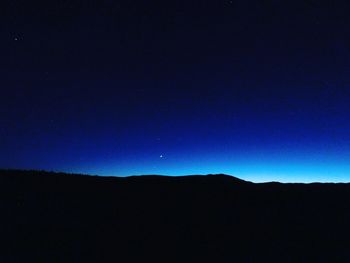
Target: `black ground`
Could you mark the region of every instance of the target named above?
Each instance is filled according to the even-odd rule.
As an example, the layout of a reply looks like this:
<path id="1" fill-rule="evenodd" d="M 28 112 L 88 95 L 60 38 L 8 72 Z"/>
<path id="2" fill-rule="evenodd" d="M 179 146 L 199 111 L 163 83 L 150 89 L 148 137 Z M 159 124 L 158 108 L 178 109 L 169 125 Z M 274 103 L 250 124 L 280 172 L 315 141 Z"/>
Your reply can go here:
<path id="1" fill-rule="evenodd" d="M 281 184 L 277 183 L 255 184 L 224 175 L 206 176 L 172 177 L 146 176 L 142 177 L 112 178 L 37 172 L 9 171 L 0 171 L 0 238 L 1 242 L 0 262 L 152 262 L 157 260 L 167 262 L 350 262 L 350 184 Z"/>

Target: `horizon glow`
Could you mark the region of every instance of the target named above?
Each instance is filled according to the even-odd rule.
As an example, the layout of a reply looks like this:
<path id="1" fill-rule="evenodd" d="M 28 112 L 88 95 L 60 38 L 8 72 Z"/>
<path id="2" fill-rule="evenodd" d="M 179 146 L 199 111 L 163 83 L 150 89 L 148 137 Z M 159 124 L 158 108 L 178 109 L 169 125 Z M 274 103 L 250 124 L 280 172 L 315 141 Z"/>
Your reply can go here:
<path id="1" fill-rule="evenodd" d="M 350 107 L 349 40 L 350 16 L 345 16 L 343 6 L 318 3 L 316 9 L 295 1 L 267 4 L 241 1 L 229 6 L 222 1 L 209 1 L 198 7 L 198 3 L 170 1 L 144 3 L 135 1 L 108 1 L 108 13 L 104 1 L 85 6 L 80 13 L 48 3 L 50 15 L 46 16 L 28 0 L 20 4 L 21 15 L 14 9 L 3 14 L 4 26 L 3 39 L 0 43 L 3 76 L 0 80 L 0 168 L 37 169 L 105 175 L 125 176 L 139 174 L 183 175 L 224 173 L 255 182 L 275 181 L 286 182 L 350 182 Z"/>

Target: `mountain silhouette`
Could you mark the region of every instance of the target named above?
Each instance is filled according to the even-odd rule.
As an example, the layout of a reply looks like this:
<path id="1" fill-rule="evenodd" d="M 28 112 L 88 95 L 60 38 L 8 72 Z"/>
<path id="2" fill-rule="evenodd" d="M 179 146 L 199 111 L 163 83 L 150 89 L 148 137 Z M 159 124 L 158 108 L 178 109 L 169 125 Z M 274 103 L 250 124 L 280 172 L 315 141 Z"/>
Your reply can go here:
<path id="1" fill-rule="evenodd" d="M 350 262 L 350 184 L 293 184 L 271 183 L 257 184 L 226 175 L 219 175 L 171 177 L 154 175 L 123 177 L 104 177 L 34 171 L 1 170 L 0 175 L 0 238 L 1 242 L 0 262 L 151 262 L 155 261 L 172 262 Z"/>

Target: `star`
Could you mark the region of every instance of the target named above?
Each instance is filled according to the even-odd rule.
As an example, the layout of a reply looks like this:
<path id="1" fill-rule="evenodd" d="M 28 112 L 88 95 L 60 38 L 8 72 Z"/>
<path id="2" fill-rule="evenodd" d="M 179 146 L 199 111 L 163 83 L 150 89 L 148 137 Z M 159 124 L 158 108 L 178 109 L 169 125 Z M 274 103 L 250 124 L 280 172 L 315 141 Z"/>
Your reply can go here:
<path id="1" fill-rule="evenodd" d="M 161 158 L 163 158 L 163 155 L 158 156 Z"/>

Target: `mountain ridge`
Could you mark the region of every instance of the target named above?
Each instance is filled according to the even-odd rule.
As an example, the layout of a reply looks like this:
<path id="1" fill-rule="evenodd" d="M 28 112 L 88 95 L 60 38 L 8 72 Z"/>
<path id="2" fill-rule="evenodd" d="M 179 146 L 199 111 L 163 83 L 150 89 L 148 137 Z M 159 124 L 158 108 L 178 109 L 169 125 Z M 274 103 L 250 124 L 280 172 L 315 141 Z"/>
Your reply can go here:
<path id="1" fill-rule="evenodd" d="M 156 176 L 112 177 L 85 176 L 56 173 L 38 172 L 0 171 L 0 239 L 1 243 L 0 262 L 138 262 L 160 260 L 166 262 L 187 262 L 202 261 L 223 262 L 350 262 L 350 243 L 348 239 L 350 235 L 350 184 L 286 184 L 278 183 L 258 184 L 244 181 L 224 175 L 169 177 Z"/>
<path id="2" fill-rule="evenodd" d="M 36 176 L 43 176 L 66 177 L 73 177 L 95 179 L 102 180 L 129 180 L 127 179 L 136 180 L 178 180 L 194 179 L 215 180 L 220 180 L 223 182 L 228 182 L 256 184 L 265 185 L 271 184 L 294 185 L 350 185 L 350 182 L 306 182 L 308 183 L 300 182 L 281 182 L 277 181 L 257 182 L 248 181 L 232 175 L 219 173 L 220 174 L 200 174 L 178 175 L 175 176 L 171 175 L 151 174 L 122 176 L 114 175 L 103 176 L 96 174 L 73 173 L 65 172 L 42 170 L 38 170 L 12 169 L 0 169 L 0 176 L 10 176 L 8 175 L 21 176 L 27 175 Z"/>

